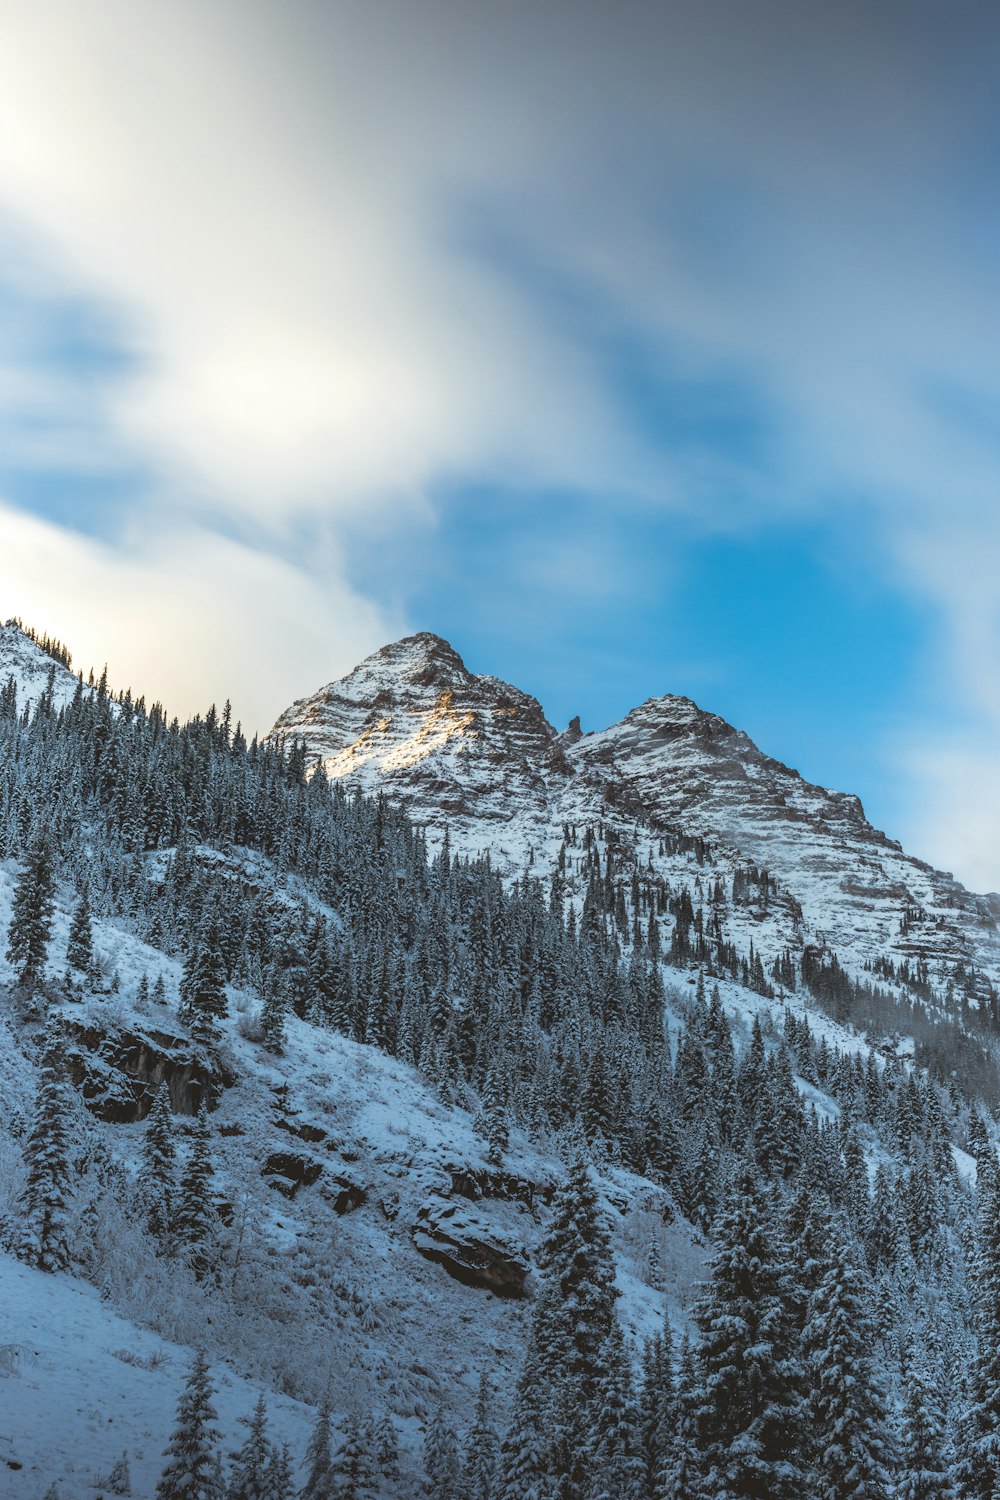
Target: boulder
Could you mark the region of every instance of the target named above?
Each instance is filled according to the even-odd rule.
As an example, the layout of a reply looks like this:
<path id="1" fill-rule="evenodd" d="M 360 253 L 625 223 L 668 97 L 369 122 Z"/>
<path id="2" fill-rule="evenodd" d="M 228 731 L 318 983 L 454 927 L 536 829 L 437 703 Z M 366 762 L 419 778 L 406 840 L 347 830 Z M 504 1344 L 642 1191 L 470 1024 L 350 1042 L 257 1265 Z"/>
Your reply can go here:
<path id="1" fill-rule="evenodd" d="M 528 1295 L 525 1285 L 529 1270 L 528 1256 L 524 1247 L 500 1231 L 483 1216 L 462 1203 L 433 1201 L 420 1208 L 413 1231 L 413 1242 L 420 1253 L 443 1266 L 448 1273 L 467 1286 L 484 1288 L 501 1297 L 521 1298 Z"/>

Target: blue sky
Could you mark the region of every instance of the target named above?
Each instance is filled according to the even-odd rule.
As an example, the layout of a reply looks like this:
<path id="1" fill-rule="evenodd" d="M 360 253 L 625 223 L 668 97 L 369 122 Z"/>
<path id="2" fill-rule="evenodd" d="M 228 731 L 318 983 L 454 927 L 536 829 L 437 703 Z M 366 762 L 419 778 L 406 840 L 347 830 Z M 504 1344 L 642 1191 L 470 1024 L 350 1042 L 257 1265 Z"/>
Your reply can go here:
<path id="1" fill-rule="evenodd" d="M 45 0 L 10 17 L 0 71 L 0 608 L 67 636 L 76 652 L 188 712 L 229 693 L 246 722 L 265 730 L 281 708 L 397 634 L 429 628 L 449 637 L 475 669 L 503 675 L 538 695 L 552 719 L 601 727 L 650 694 L 681 691 L 729 718 L 809 778 L 859 792 L 873 821 L 979 888 L 1000 888 L 1000 206 L 995 169 L 1000 132 L 994 73 L 1000 16 L 990 5 L 652 3 L 465 6 L 455 0 L 261 4 Z"/>

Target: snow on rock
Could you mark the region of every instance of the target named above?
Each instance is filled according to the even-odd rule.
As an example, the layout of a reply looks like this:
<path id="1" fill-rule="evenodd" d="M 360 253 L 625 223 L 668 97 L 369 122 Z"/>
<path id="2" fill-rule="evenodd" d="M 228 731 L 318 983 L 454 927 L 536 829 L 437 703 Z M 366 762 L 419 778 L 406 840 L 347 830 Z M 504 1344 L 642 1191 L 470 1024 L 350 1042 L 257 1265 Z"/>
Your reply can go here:
<path id="1" fill-rule="evenodd" d="M 527 1251 L 523 1245 L 499 1231 L 494 1223 L 463 1203 L 430 1201 L 419 1208 L 413 1234 L 413 1242 L 420 1253 L 444 1266 L 448 1273 L 466 1285 L 483 1287 L 501 1297 L 522 1297 L 526 1295 L 526 1284 L 529 1268 Z"/>

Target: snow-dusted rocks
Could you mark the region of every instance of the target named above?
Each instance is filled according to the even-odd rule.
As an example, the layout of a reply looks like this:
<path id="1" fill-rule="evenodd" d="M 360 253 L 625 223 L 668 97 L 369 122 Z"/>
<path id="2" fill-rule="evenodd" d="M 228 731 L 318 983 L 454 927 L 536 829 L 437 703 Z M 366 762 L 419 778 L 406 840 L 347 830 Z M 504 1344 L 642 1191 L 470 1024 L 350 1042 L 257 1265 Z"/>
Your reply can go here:
<path id="1" fill-rule="evenodd" d="M 413 1233 L 414 1246 L 426 1257 L 441 1264 L 449 1274 L 466 1285 L 485 1288 L 499 1296 L 519 1298 L 527 1295 L 525 1285 L 529 1270 L 528 1255 L 522 1244 L 498 1230 L 496 1223 L 465 1203 L 433 1200 L 423 1205 L 418 1211 Z"/>

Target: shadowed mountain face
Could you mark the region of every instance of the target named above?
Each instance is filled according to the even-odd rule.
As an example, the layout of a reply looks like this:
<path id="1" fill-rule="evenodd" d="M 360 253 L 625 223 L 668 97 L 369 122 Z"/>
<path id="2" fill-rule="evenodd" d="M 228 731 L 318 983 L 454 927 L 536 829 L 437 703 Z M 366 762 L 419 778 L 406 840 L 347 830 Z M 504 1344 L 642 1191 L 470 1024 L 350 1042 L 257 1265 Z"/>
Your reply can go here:
<path id="1" fill-rule="evenodd" d="M 333 779 L 401 801 L 434 842 L 448 829 L 453 849 L 470 853 L 487 850 L 505 874 L 549 876 L 559 865 L 573 890 L 574 860 L 564 846 L 567 827 L 611 840 L 618 879 L 653 870 L 673 888 L 689 886 L 696 909 L 708 885 L 753 865 L 775 877 L 778 889 L 746 912 L 766 965 L 787 947 L 830 946 L 856 972 L 883 955 L 928 962 L 944 984 L 956 964 L 974 965 L 995 980 L 1000 978 L 1000 948 L 993 905 L 907 853 L 868 823 L 858 797 L 809 784 L 795 771 L 764 754 L 745 734 L 682 696 L 651 698 L 608 729 L 583 735 L 577 720 L 558 734 L 535 699 L 496 678 L 471 673 L 447 641 L 422 633 L 384 647 L 346 676 L 285 711 L 271 734 L 304 740 L 310 757 Z"/>

